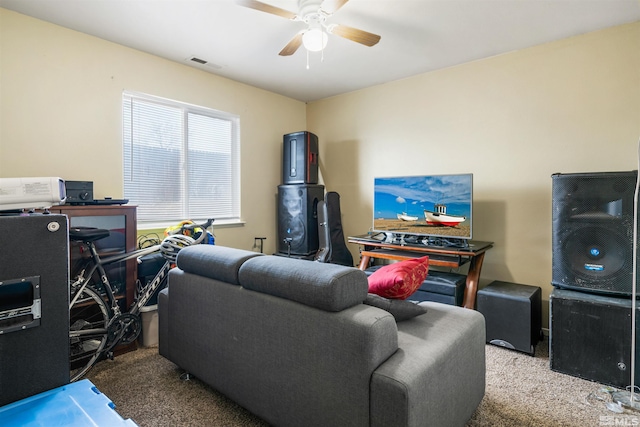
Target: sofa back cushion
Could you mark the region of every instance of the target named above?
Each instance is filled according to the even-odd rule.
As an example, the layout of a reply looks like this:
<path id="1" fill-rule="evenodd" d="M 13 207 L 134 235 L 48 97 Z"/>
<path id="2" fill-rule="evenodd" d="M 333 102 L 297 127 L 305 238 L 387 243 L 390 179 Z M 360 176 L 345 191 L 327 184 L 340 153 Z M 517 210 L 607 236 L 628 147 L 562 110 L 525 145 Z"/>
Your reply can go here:
<path id="1" fill-rule="evenodd" d="M 328 311 L 336 312 L 363 302 L 366 298 L 368 290 L 368 284 L 366 274 L 356 268 L 304 260 L 274 256 L 263 256 L 247 260 L 241 267 L 238 275 L 241 286 L 248 289 L 298 302 L 313 307 Z"/>
<path id="2" fill-rule="evenodd" d="M 177 267 L 186 272 L 237 285 L 239 284 L 238 273 L 241 265 L 248 259 L 263 255 L 255 252 L 214 245 L 193 245 L 180 250 L 177 259 Z"/>

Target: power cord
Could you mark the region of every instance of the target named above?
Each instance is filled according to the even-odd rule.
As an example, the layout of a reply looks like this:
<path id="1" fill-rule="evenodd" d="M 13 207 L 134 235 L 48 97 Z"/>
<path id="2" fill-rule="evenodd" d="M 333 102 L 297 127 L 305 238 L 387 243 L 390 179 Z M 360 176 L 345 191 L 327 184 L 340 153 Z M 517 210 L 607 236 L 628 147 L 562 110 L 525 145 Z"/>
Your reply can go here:
<path id="1" fill-rule="evenodd" d="M 145 235 L 141 235 L 138 237 L 137 244 L 139 249 L 143 249 L 151 247 L 157 245 L 161 243 L 161 240 L 157 233 L 152 233 L 150 234 Z"/>

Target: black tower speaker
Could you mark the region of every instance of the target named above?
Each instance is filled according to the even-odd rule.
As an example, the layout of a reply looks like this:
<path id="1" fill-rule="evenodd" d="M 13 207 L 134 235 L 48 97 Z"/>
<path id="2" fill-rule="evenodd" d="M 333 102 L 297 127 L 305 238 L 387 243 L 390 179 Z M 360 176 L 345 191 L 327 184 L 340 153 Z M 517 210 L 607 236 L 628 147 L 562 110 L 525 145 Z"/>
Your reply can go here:
<path id="1" fill-rule="evenodd" d="M 634 195 L 637 171 L 624 172 L 563 174 L 552 175 L 553 192 L 552 285 L 560 288 L 623 296 L 630 296 L 632 287 L 633 255 L 633 219 Z"/>
<path id="2" fill-rule="evenodd" d="M 34 215 L 27 216 L 0 216 L 0 305 L 0 406 L 64 385 L 69 383 L 69 260 L 67 216 L 61 215 Z"/>
<path id="3" fill-rule="evenodd" d="M 631 384 L 631 310 L 632 300 L 628 298 L 619 298 L 603 295 L 559 289 L 554 289 L 550 296 L 550 366 L 552 370 L 624 389 Z M 636 333 L 636 367 L 640 361 L 640 352 L 638 348 L 638 330 L 634 329 Z M 636 370 L 634 384 L 640 384 L 640 372 Z"/>
<path id="4" fill-rule="evenodd" d="M 309 132 L 304 131 L 284 135 L 283 152 L 283 184 L 318 184 L 318 139 L 316 135 Z"/>
<path id="5" fill-rule="evenodd" d="M 279 185 L 278 190 L 278 252 L 282 254 L 300 255 L 304 256 L 316 253 L 319 248 L 318 215 L 318 202 L 324 199 L 324 185 Z"/>
<path id="6" fill-rule="evenodd" d="M 499 281 L 495 281 L 477 293 L 477 310 L 484 315 L 486 326 L 486 341 L 492 344 L 524 352 L 533 355 L 535 351 L 535 346 L 540 339 L 542 331 L 541 314 L 541 287 Z"/>

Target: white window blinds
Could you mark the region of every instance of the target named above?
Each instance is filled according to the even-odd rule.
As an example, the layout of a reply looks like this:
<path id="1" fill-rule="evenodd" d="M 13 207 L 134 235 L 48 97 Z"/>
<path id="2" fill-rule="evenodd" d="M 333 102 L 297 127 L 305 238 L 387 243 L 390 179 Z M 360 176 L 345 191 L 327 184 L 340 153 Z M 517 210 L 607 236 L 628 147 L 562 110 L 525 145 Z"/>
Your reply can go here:
<path id="1" fill-rule="evenodd" d="M 123 97 L 123 152 L 124 194 L 130 203 L 138 206 L 138 221 L 159 222 L 213 218 L 219 221 L 240 220 L 239 118 L 234 115 L 150 96 L 124 92 Z"/>

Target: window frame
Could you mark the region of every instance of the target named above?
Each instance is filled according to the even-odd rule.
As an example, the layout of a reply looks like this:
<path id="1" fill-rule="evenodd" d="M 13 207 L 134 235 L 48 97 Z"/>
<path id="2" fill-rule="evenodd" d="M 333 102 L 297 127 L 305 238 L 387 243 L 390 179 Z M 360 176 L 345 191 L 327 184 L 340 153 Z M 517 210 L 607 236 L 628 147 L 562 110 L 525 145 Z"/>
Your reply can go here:
<path id="1" fill-rule="evenodd" d="M 240 136 L 240 119 L 239 115 L 234 114 L 210 108 L 138 92 L 123 90 L 122 95 L 121 113 L 122 123 L 122 163 L 123 195 L 126 180 L 128 171 L 125 160 L 126 138 L 131 136 L 126 134 L 125 115 L 125 104 L 136 100 L 168 107 L 179 109 L 183 128 L 180 143 L 180 149 L 186 163 L 189 157 L 188 120 L 189 114 L 193 114 L 228 121 L 231 125 L 230 157 L 231 179 L 230 189 L 231 197 L 231 207 L 226 217 L 214 218 L 217 226 L 226 225 L 245 224 L 241 217 L 241 203 Z M 171 218 L 163 219 L 141 219 L 138 213 L 138 229 L 154 229 L 163 228 L 175 224 L 176 220 Z M 183 203 L 189 208 L 189 197 L 188 182 L 186 178 L 180 191 Z M 202 222 L 208 218 L 194 217 L 180 219 L 190 219 L 197 222 Z M 180 170 L 186 177 L 189 169 L 186 167 Z"/>

